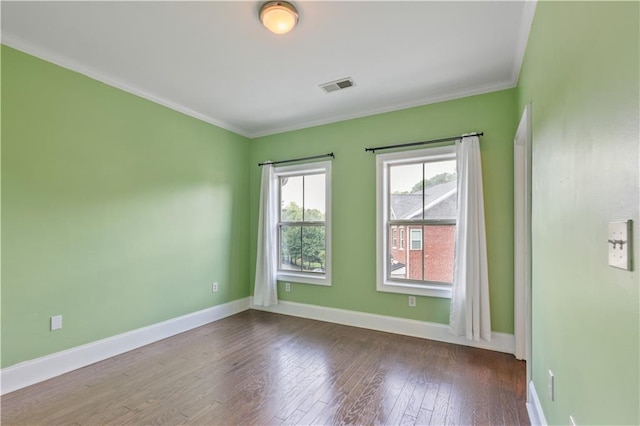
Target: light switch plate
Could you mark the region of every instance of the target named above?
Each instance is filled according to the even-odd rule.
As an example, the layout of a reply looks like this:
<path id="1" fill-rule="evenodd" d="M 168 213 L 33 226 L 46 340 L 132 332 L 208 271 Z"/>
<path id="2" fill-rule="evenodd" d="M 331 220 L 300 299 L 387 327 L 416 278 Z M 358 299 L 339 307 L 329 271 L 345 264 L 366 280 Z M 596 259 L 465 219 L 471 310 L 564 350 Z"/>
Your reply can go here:
<path id="1" fill-rule="evenodd" d="M 610 222 L 608 230 L 608 262 L 610 266 L 626 270 L 630 270 L 631 249 L 631 234 L 630 230 L 631 226 L 631 220 L 624 221 Z"/>

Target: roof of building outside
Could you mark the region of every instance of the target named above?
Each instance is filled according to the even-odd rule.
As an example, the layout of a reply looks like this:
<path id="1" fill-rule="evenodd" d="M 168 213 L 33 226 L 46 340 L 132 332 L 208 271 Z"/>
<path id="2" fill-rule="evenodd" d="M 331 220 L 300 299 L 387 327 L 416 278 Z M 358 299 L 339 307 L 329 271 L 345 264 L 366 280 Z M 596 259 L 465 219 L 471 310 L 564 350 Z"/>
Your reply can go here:
<path id="1" fill-rule="evenodd" d="M 457 207 L 457 191 L 456 180 L 428 187 L 425 189 L 425 219 L 455 219 Z M 391 194 L 391 211 L 392 219 L 397 220 L 401 220 L 422 219 L 423 201 L 421 193 L 411 193 L 409 194 Z"/>

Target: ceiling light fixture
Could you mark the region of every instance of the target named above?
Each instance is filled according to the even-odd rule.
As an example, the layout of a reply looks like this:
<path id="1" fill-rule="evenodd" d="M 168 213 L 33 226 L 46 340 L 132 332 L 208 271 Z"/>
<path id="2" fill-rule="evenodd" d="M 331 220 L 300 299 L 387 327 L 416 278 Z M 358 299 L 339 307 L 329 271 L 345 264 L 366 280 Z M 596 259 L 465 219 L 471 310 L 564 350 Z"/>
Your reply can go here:
<path id="1" fill-rule="evenodd" d="M 284 34 L 292 30 L 298 22 L 298 14 L 296 8 L 291 3 L 284 1 L 269 1 L 262 5 L 259 15 L 261 23 L 272 32 L 276 34 Z"/>

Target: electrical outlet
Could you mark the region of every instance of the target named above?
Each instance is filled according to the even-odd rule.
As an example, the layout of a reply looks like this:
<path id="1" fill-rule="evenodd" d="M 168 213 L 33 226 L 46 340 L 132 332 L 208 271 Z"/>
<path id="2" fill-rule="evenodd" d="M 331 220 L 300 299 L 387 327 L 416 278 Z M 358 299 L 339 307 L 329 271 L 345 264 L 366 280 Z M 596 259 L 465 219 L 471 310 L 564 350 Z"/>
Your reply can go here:
<path id="1" fill-rule="evenodd" d="M 408 306 L 411 307 L 416 307 L 416 297 L 414 296 L 408 296 Z"/>
<path id="2" fill-rule="evenodd" d="M 62 315 L 55 315 L 50 318 L 50 328 L 53 332 L 53 330 L 57 330 L 62 328 Z"/>
<path id="3" fill-rule="evenodd" d="M 214 282 L 212 285 L 212 292 L 218 292 L 218 282 Z"/>
<path id="4" fill-rule="evenodd" d="M 289 282 L 285 282 L 285 292 L 290 292 L 291 290 L 291 286 Z"/>
<path id="5" fill-rule="evenodd" d="M 554 401 L 554 395 L 555 397 L 554 390 L 555 380 L 553 372 L 550 370 L 548 370 L 548 394 L 551 401 Z"/>

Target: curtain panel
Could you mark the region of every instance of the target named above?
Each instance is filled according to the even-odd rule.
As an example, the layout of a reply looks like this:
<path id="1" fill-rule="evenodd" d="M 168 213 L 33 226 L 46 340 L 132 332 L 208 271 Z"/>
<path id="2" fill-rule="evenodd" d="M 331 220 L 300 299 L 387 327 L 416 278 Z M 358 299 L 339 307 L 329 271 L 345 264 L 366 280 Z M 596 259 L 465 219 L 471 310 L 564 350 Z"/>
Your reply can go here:
<path id="1" fill-rule="evenodd" d="M 454 278 L 450 314 L 450 330 L 454 335 L 463 336 L 470 340 L 478 341 L 482 338 L 486 341 L 491 341 L 491 328 L 487 258 L 482 176 L 479 136 L 469 136 L 457 141 L 456 148 L 458 183 L 458 208 Z"/>
<path id="2" fill-rule="evenodd" d="M 253 304 L 259 306 L 265 306 L 277 305 L 278 301 L 277 294 L 277 247 L 278 243 L 277 232 L 277 193 L 277 180 L 275 176 L 273 164 L 264 164 L 262 170 L 260 197 L 259 222 L 256 265 L 256 273 L 254 287 L 254 295 Z"/>

